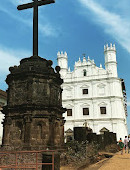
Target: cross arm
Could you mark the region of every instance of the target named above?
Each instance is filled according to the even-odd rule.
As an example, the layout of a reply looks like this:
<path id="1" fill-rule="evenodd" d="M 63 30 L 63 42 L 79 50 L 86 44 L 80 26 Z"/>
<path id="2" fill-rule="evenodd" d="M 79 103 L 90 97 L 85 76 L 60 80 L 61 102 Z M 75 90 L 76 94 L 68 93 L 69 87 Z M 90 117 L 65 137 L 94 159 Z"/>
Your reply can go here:
<path id="1" fill-rule="evenodd" d="M 38 6 L 40 6 L 48 4 L 55 3 L 55 0 L 40 0 L 42 1 L 38 1 Z"/>
<path id="2" fill-rule="evenodd" d="M 26 9 L 31 8 L 34 6 L 34 2 L 30 3 L 24 4 L 23 5 L 19 5 L 17 8 L 18 10 L 22 10 Z M 52 3 L 55 3 L 55 0 L 40 0 L 42 1 L 37 1 L 37 5 L 40 6 Z"/>
<path id="3" fill-rule="evenodd" d="M 32 3 L 22 4 L 24 5 L 20 5 L 16 8 L 19 10 L 22 10 L 30 8 L 34 7 L 33 6 L 33 1 Z"/>

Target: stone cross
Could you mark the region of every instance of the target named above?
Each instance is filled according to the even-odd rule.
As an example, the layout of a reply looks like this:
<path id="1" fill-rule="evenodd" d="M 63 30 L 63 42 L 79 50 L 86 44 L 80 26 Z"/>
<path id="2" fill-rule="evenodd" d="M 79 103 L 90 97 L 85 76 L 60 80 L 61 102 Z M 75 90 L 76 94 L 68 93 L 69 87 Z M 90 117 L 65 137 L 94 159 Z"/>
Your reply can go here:
<path id="1" fill-rule="evenodd" d="M 21 5 L 20 4 L 17 8 L 18 10 L 22 10 L 30 8 L 33 8 L 33 56 L 38 56 L 38 6 L 40 6 L 48 4 L 55 3 L 55 0 L 39 0 L 41 1 L 37 0 L 31 0 L 35 2 L 33 2 Z"/>

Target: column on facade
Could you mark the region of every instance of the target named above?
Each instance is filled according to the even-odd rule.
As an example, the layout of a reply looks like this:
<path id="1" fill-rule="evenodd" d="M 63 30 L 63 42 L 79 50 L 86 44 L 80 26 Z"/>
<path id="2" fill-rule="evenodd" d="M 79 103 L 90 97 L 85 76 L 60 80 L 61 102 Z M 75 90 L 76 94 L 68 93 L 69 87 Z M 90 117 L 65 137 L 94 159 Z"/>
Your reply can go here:
<path id="1" fill-rule="evenodd" d="M 24 115 L 25 126 L 24 139 L 25 144 L 29 145 L 30 144 L 31 134 L 31 125 L 32 119 L 31 115 L 26 115 L 25 117 Z"/>

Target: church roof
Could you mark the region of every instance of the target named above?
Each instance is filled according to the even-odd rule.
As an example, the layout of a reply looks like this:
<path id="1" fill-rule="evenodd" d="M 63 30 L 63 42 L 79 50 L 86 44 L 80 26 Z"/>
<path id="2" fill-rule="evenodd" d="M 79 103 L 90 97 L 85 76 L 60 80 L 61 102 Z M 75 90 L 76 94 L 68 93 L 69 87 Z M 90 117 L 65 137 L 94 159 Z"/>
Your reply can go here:
<path id="1" fill-rule="evenodd" d="M 108 132 L 110 131 L 106 128 L 104 127 L 99 131 L 102 132 Z"/>
<path id="2" fill-rule="evenodd" d="M 73 132 L 70 128 L 66 131 L 64 132 L 66 133 L 72 133 Z"/>

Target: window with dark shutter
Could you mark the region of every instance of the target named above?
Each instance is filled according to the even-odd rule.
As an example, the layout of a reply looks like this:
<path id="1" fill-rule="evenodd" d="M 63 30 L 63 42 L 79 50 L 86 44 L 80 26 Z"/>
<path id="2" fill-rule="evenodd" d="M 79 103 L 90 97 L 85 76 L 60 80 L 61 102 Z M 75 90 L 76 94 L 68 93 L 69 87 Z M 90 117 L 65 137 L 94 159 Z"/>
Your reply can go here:
<path id="1" fill-rule="evenodd" d="M 67 109 L 67 116 L 72 116 L 72 109 Z"/>
<path id="2" fill-rule="evenodd" d="M 83 89 L 83 94 L 88 94 L 88 89 Z"/>
<path id="3" fill-rule="evenodd" d="M 100 107 L 100 113 L 102 114 L 106 114 L 106 107 Z"/>
<path id="4" fill-rule="evenodd" d="M 89 115 L 89 108 L 83 108 L 83 115 Z"/>
<path id="5" fill-rule="evenodd" d="M 86 76 L 87 76 L 87 74 L 86 70 L 83 70 L 83 75 Z"/>

